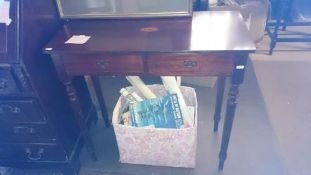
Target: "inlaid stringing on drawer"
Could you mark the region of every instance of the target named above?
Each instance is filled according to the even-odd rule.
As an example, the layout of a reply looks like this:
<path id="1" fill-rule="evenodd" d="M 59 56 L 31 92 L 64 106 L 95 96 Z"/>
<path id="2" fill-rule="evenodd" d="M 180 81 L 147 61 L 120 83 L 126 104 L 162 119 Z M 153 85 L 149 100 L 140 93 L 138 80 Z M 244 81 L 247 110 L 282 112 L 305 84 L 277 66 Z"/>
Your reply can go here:
<path id="1" fill-rule="evenodd" d="M 143 59 L 141 56 L 133 55 L 114 55 L 110 56 L 97 54 L 93 55 L 85 54 L 87 55 L 72 55 L 66 56 L 66 59 L 64 59 L 64 62 L 67 72 L 68 73 L 72 75 L 88 74 L 92 75 L 93 74 L 108 73 L 115 74 L 138 73 L 142 73 L 143 71 Z"/>

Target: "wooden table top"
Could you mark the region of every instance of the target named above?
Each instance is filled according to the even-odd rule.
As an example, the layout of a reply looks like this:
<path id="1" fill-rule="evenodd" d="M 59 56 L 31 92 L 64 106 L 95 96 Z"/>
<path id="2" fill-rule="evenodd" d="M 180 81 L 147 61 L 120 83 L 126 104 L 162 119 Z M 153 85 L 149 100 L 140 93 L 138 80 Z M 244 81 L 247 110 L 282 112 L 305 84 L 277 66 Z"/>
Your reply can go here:
<path id="1" fill-rule="evenodd" d="M 236 51 L 253 52 L 256 48 L 250 36 L 247 28 L 240 13 L 235 11 L 209 11 L 205 12 L 194 12 L 192 17 L 135 19 L 77 20 L 70 21 L 64 24 L 48 44 L 44 47 L 53 49 L 43 51 L 51 54 L 70 53 L 137 53 L 162 52 L 166 53 L 175 52 L 195 52 L 218 51 Z M 64 44 L 72 35 L 86 35 L 91 37 L 89 41 L 82 45 L 74 44 Z"/>

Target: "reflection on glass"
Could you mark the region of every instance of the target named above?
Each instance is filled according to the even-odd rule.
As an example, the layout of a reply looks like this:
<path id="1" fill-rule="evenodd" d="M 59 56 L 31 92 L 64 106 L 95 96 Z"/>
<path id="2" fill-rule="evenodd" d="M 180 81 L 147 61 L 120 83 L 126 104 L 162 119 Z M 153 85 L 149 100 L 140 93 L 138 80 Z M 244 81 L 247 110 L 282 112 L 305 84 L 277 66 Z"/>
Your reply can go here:
<path id="1" fill-rule="evenodd" d="M 198 16 L 193 17 L 192 28 L 191 44 L 190 46 L 191 50 L 206 50 L 207 48 L 212 50 L 225 49 L 231 49 L 233 48 L 228 48 L 228 42 L 224 42 L 231 39 L 232 38 L 237 37 L 235 36 L 227 35 L 230 34 L 231 29 L 226 26 L 229 26 L 232 21 L 232 17 L 229 12 L 224 12 L 220 15 L 216 15 L 206 14 Z M 208 23 L 205 23 L 201 21 L 208 21 Z"/>
<path id="2" fill-rule="evenodd" d="M 112 17 L 143 16 L 160 16 L 183 15 L 190 15 L 192 7 L 192 0 L 57 0 L 60 11 L 62 17 L 103 17 L 108 16 Z"/>

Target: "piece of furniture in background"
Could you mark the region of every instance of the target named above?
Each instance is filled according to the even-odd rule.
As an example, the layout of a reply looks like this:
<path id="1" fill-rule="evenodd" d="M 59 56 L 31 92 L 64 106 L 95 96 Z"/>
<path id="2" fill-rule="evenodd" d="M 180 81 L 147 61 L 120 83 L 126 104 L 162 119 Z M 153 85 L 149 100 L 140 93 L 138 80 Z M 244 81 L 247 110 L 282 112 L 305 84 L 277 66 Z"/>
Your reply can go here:
<path id="1" fill-rule="evenodd" d="M 108 18 L 133 18 L 142 17 L 146 18 L 151 17 L 162 17 L 185 16 L 192 16 L 192 0 L 171 0 L 167 1 L 159 0 L 130 0 L 132 1 L 124 0 L 55 0 L 57 1 L 60 17 L 63 19 L 79 19 L 83 18 L 88 19 L 101 18 L 99 19 Z"/>
<path id="2" fill-rule="evenodd" d="M 81 136 L 80 132 L 64 90 L 58 79 L 52 63 L 46 56 L 42 54 L 41 49 L 60 25 L 55 2 L 54 0 L 38 0 L 34 1 L 26 0 L 8 0 L 11 4 L 10 11 L 10 17 L 13 21 L 8 27 L 4 24 L 0 24 L 0 166 L 7 166 L 19 168 L 54 168 L 61 169 L 66 174 L 78 174 L 79 168 L 79 163 L 78 156 L 81 145 Z M 84 118 L 85 122 L 97 119 L 93 106 L 89 98 L 87 88 L 83 78 L 79 77 L 75 80 L 81 103 L 84 104 L 83 113 L 87 116 L 96 116 L 89 119 Z"/>
<path id="3" fill-rule="evenodd" d="M 205 11 L 209 9 L 209 0 L 194 0 L 194 4 L 193 9 L 195 11 Z"/>
<path id="4" fill-rule="evenodd" d="M 219 87 L 218 91 L 215 118 L 215 132 L 217 129 L 219 120 L 222 101 L 222 96 L 224 89 L 224 77 L 231 76 L 231 84 L 228 96 L 226 113 L 219 160 L 219 169 L 222 170 L 227 156 L 227 150 L 229 142 L 237 100 L 239 86 L 243 81 L 248 55 L 250 52 L 254 52 L 256 48 L 241 17 L 239 12 L 195 12 L 192 18 L 133 19 L 113 20 L 75 20 L 66 22 L 57 32 L 44 48 L 44 52 L 51 55 L 52 59 L 57 70 L 60 79 L 69 91 L 67 93 L 77 118 L 83 118 L 84 116 L 81 112 L 81 105 L 72 85 L 72 80 L 74 76 L 88 75 L 96 76 L 101 75 L 147 75 L 158 76 L 162 75 L 179 76 L 219 76 Z M 74 35 L 80 35 L 82 34 L 90 35 L 90 39 L 83 45 L 65 44 L 66 41 Z M 94 149 L 90 138 L 84 138 L 89 141 L 88 146 L 90 154 L 94 154 Z"/>
<path id="5" fill-rule="evenodd" d="M 309 11 L 311 7 L 311 3 L 307 1 L 284 0 L 275 0 L 273 1 L 272 2 L 272 11 L 270 11 L 270 14 L 274 14 L 274 15 L 276 19 L 272 21 L 270 16 L 267 21 L 266 28 L 267 33 L 271 40 L 270 45 L 269 51 L 269 55 L 272 55 L 277 42 L 311 42 L 311 35 L 306 33 L 286 33 L 285 37 L 283 37 L 285 36 L 280 34 L 280 29 L 286 32 L 286 28 L 290 26 L 311 26 L 311 20 L 309 19 L 299 19 L 299 12 L 295 18 L 294 13 L 293 15 L 295 5 L 299 3 L 303 3 L 305 4 L 304 8 L 308 7 Z M 295 9 L 297 13 L 299 9 Z M 301 35 L 299 36 L 297 38 L 297 35 Z"/>
<path id="6" fill-rule="evenodd" d="M 242 0 L 244 1 L 238 0 L 219 0 L 217 5 L 210 6 L 209 10 L 212 11 L 240 11 L 246 24 L 247 24 L 249 30 L 252 38 L 256 44 L 260 42 L 263 39 L 264 35 L 267 16 L 268 12 L 269 4 L 269 0 Z"/>

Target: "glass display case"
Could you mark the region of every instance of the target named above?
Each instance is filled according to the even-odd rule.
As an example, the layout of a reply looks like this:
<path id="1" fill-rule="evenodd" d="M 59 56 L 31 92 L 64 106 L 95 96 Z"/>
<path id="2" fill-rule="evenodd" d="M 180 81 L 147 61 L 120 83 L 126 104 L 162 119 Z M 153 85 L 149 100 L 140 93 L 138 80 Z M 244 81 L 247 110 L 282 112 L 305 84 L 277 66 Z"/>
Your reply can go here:
<path id="1" fill-rule="evenodd" d="M 160 17 L 183 16 L 192 16 L 192 0 L 57 0 L 58 7 L 61 18 L 69 19 L 76 18 L 117 18 L 140 17 Z"/>

